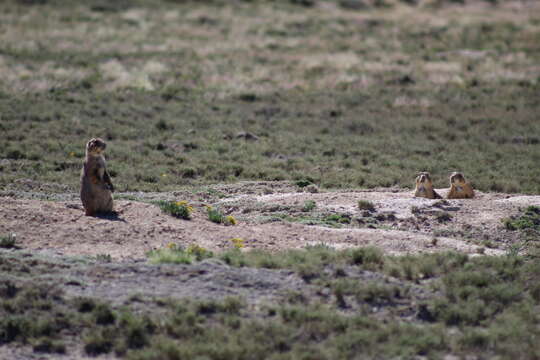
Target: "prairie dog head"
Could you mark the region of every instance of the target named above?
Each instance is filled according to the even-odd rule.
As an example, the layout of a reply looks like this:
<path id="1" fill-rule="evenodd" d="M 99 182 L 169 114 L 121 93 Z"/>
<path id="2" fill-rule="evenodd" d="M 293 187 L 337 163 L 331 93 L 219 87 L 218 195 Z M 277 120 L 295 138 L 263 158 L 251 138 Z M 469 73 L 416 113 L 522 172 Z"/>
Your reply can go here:
<path id="1" fill-rule="evenodd" d="M 102 139 L 98 138 L 91 138 L 93 139 L 89 140 L 86 146 L 86 154 L 89 155 L 99 156 L 106 148 L 106 144 Z"/>
<path id="2" fill-rule="evenodd" d="M 420 172 L 418 176 L 416 178 L 416 184 L 417 188 L 420 187 L 432 187 L 432 181 L 429 172 Z"/>
<path id="3" fill-rule="evenodd" d="M 451 185 L 458 186 L 464 186 L 466 183 L 466 181 L 462 173 L 458 172 L 453 172 L 450 177 L 450 181 Z"/>

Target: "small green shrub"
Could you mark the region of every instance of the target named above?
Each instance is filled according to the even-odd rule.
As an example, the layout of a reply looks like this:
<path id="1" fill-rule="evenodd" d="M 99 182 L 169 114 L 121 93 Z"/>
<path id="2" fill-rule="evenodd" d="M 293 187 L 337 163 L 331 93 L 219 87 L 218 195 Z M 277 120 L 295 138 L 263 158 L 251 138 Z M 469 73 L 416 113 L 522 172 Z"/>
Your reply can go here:
<path id="1" fill-rule="evenodd" d="M 228 297 L 221 301 L 210 300 L 202 301 L 195 304 L 195 313 L 202 315 L 209 315 L 219 313 L 238 314 L 243 307 L 245 307 L 245 303 L 241 299 L 237 297 Z"/>
<path id="2" fill-rule="evenodd" d="M 82 313 L 87 313 L 93 311 L 97 305 L 95 300 L 90 298 L 84 298 L 80 297 L 82 298 L 76 298 L 73 302 L 77 310 L 78 311 Z"/>
<path id="3" fill-rule="evenodd" d="M 0 319 L 0 344 L 9 343 L 16 340 L 20 339 L 25 340 L 29 335 L 29 329 L 32 327 L 28 319 L 22 316 L 5 316 Z"/>
<path id="4" fill-rule="evenodd" d="M 109 305 L 103 304 L 97 304 L 95 308 L 93 309 L 93 313 L 95 320 L 96 324 L 101 325 L 110 325 L 115 323 L 116 317 Z"/>
<path id="5" fill-rule="evenodd" d="M 303 188 L 309 186 L 313 182 L 308 179 L 299 179 L 301 180 L 297 180 L 295 183 L 298 187 Z"/>
<path id="6" fill-rule="evenodd" d="M 193 244 L 187 247 L 186 253 L 192 256 L 194 256 L 197 261 L 201 261 L 208 258 L 212 258 L 214 256 L 212 252 L 196 244 Z"/>
<path id="7" fill-rule="evenodd" d="M 371 212 L 374 212 L 375 210 L 375 206 L 371 201 L 363 200 L 359 200 L 358 202 L 358 206 L 359 210 L 363 210 Z"/>
<path id="8" fill-rule="evenodd" d="M 191 264 L 195 257 L 191 255 L 182 250 L 180 251 L 172 249 L 165 248 L 163 249 L 159 249 L 153 250 L 147 253 L 148 261 L 152 264 L 161 264 L 165 263 L 176 264 Z"/>
<path id="9" fill-rule="evenodd" d="M 66 351 L 65 345 L 61 342 L 53 340 L 49 338 L 41 338 L 36 340 L 33 346 L 33 351 L 40 353 L 51 353 L 64 354 Z"/>
<path id="10" fill-rule="evenodd" d="M 236 225 L 237 221 L 233 216 L 229 215 L 225 215 L 219 210 L 208 206 L 207 209 L 208 219 L 212 222 L 219 224 L 230 225 Z"/>
<path id="11" fill-rule="evenodd" d="M 452 216 L 450 213 L 446 212 L 440 212 L 435 215 L 436 220 L 440 223 L 447 222 L 452 220 Z"/>
<path id="12" fill-rule="evenodd" d="M 208 258 L 212 258 L 214 254 L 206 249 L 195 244 L 191 245 L 186 249 L 178 247 L 174 244 L 170 244 L 165 248 L 150 251 L 147 255 L 150 263 L 155 264 L 169 263 L 174 264 L 190 264 L 196 261 L 200 261 Z"/>
<path id="13" fill-rule="evenodd" d="M 530 206 L 525 209 L 522 215 L 504 219 L 503 220 L 504 225 L 506 229 L 511 231 L 518 230 L 532 229 L 540 231 L 540 207 L 536 206 Z"/>
<path id="14" fill-rule="evenodd" d="M 384 263 L 384 257 L 382 252 L 380 249 L 373 247 L 363 247 L 361 248 L 355 249 L 350 252 L 350 263 L 354 265 L 364 265 L 370 267 L 380 268 Z"/>
<path id="15" fill-rule="evenodd" d="M 0 248 L 4 248 L 8 249 L 12 248 L 16 248 L 16 235 L 14 234 L 9 234 L 0 237 Z"/>
<path id="16" fill-rule="evenodd" d="M 305 201 L 303 206 L 302 209 L 303 212 L 309 212 L 315 209 L 316 207 L 316 202 L 312 200 L 309 200 Z"/>
<path id="17" fill-rule="evenodd" d="M 343 224 L 349 224 L 351 223 L 351 219 L 350 215 L 346 214 L 332 214 L 325 216 L 322 220 L 324 224 L 335 227 L 338 227 Z"/>
<path id="18" fill-rule="evenodd" d="M 97 254 L 96 257 L 95 257 L 98 262 L 107 263 L 108 263 L 112 262 L 112 258 L 110 254 Z"/>
<path id="19" fill-rule="evenodd" d="M 121 317 L 119 321 L 120 332 L 123 338 L 123 343 L 125 344 L 125 348 L 132 349 L 139 349 L 149 344 L 149 336 L 155 331 L 155 326 L 151 320 L 145 316 L 137 316 L 132 313 L 125 312 Z"/>
<path id="20" fill-rule="evenodd" d="M 86 354 L 92 356 L 96 356 L 109 353 L 112 351 L 114 344 L 114 339 L 110 336 L 111 334 L 104 329 L 96 329 L 91 333 L 84 338 L 84 350 Z"/>
<path id="21" fill-rule="evenodd" d="M 219 224 L 221 224 L 222 223 L 224 219 L 224 215 L 217 209 L 213 208 L 208 208 L 207 212 L 208 216 L 208 219 L 212 222 Z"/>
<path id="22" fill-rule="evenodd" d="M 175 217 L 187 220 L 190 220 L 193 209 L 186 201 L 158 201 L 157 204 L 163 212 L 167 213 Z"/>
<path id="23" fill-rule="evenodd" d="M 168 124 L 165 120 L 161 119 L 157 121 L 155 125 L 156 129 L 157 129 L 160 131 L 171 130 L 173 127 Z"/>

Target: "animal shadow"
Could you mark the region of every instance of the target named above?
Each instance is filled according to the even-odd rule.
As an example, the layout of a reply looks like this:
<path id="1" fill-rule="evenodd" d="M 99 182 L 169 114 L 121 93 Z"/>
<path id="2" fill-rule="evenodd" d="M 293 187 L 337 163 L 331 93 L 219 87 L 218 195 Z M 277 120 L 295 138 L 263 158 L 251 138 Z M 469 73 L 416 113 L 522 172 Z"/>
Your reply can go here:
<path id="1" fill-rule="evenodd" d="M 120 217 L 118 212 L 114 211 L 110 212 L 101 212 L 94 215 L 94 217 L 96 217 L 102 219 L 111 221 L 115 221 L 126 222 L 126 220 Z"/>

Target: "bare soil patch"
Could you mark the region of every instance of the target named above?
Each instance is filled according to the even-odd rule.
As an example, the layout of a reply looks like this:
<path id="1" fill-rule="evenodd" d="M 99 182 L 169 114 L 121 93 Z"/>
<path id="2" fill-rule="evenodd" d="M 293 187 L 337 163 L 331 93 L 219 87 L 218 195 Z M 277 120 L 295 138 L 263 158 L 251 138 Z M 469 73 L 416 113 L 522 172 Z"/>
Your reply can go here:
<path id="1" fill-rule="evenodd" d="M 410 192 L 392 190 L 328 192 L 315 193 L 291 192 L 290 186 L 285 188 L 288 192 L 268 191 L 268 185 L 247 184 L 245 193 L 241 193 L 241 185 L 220 188 L 220 198 L 205 199 L 196 194 L 162 193 L 162 197 L 179 200 L 187 199 L 194 207 L 192 220 L 181 220 L 163 213 L 155 204 L 139 201 L 116 200 L 117 217 L 86 217 L 78 201 L 45 201 L 0 197 L 0 234 L 15 233 L 19 246 L 30 249 L 52 250 L 63 255 L 108 255 L 117 259 L 141 259 L 149 251 L 173 243 L 183 246 L 194 244 L 213 250 L 232 248 L 231 238 L 244 238 L 246 251 L 253 249 L 277 250 L 289 248 L 298 248 L 323 243 L 336 248 L 375 245 L 390 254 L 413 254 L 446 250 L 454 250 L 466 253 L 501 254 L 509 246 L 519 240 L 519 233 L 505 230 L 501 220 L 518 213 L 519 209 L 531 205 L 540 205 L 540 196 L 526 196 L 479 192 L 474 200 L 432 200 L 413 197 Z M 204 206 L 209 204 L 238 219 L 238 225 L 226 226 L 209 221 Z M 358 200 L 370 201 L 375 207 L 375 211 L 369 212 L 358 208 Z M 344 222 L 322 223 L 318 220 L 332 216 L 344 218 Z M 306 201 L 315 201 L 315 210 L 301 210 Z"/>

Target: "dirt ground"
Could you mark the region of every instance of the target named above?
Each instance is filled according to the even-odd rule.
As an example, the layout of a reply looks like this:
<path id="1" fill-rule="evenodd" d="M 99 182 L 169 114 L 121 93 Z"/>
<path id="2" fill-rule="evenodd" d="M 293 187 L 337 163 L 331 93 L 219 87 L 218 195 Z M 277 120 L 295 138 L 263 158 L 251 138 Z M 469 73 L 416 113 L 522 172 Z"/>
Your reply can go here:
<path id="1" fill-rule="evenodd" d="M 477 192 L 477 198 L 470 200 L 432 200 L 413 197 L 412 192 L 394 189 L 309 192 L 285 182 L 245 182 L 231 185 L 223 185 L 165 193 L 116 193 L 115 207 L 118 216 L 100 217 L 86 217 L 75 193 L 38 192 L 46 189 L 31 187 L 31 191 L 0 193 L 0 235 L 15 234 L 18 249 L 0 249 L 0 257 L 11 281 L 16 278 L 19 284 L 43 284 L 60 290 L 67 300 L 85 297 L 98 298 L 117 307 L 128 306 L 135 311 L 158 313 L 162 310 L 155 299 L 223 299 L 230 296 L 242 298 L 251 310 L 263 308 L 265 304 L 280 304 L 295 293 L 319 303 L 335 306 L 335 299 L 330 290 L 305 280 L 293 271 L 230 266 L 215 257 L 191 265 L 147 264 L 145 255 L 148 251 L 174 243 L 181 246 L 196 244 L 215 251 L 234 247 L 231 238 L 244 238 L 246 252 L 254 249 L 279 250 L 323 243 L 338 249 L 349 247 L 370 245 L 381 248 L 385 253 L 400 255 L 450 250 L 472 254 L 503 255 L 511 245 L 520 243 L 519 232 L 506 230 L 501 220 L 517 214 L 526 206 L 540 205 L 540 196 Z M 406 296 L 381 305 L 365 307 L 363 302 L 356 303 L 348 299 L 348 307 L 339 311 L 353 313 L 359 311 L 360 307 L 376 318 L 385 319 L 397 318 L 412 323 L 422 321 L 421 303 L 436 296 L 428 279 L 415 283 L 346 265 L 342 270 L 348 278 L 364 284 L 376 283 L 401 289 Z M 28 344 L 0 345 L 0 358 L 21 359 L 56 359 L 58 355 L 38 353 Z M 182 220 L 163 213 L 154 200 L 187 200 L 194 208 L 191 220 Z M 207 213 L 207 204 L 239 220 L 237 225 L 227 226 L 210 222 Z M 69 359 L 88 359 L 80 338 L 68 338 L 65 342 Z M 374 205 L 374 210 L 359 209 L 358 200 L 364 200 Z M 336 269 L 331 266 L 324 271 L 335 275 Z M 116 359 L 112 353 L 97 358 Z M 443 197 L 448 189 L 437 189 Z M 96 255 L 110 255 L 113 261 Z"/>
<path id="2" fill-rule="evenodd" d="M 86 217 L 74 194 L 69 201 L 43 201 L 5 196 L 0 198 L 0 234 L 16 233 L 17 245 L 27 249 L 51 250 L 60 255 L 108 255 L 116 259 L 142 259 L 148 251 L 174 243 L 183 246 L 195 243 L 213 251 L 232 247 L 231 238 L 242 238 L 245 242 L 245 250 L 255 249 L 278 250 L 286 248 L 297 248 L 323 243 L 336 248 L 372 245 L 378 247 L 390 254 L 412 254 L 445 250 L 455 250 L 467 253 L 501 254 L 513 243 L 519 239 L 518 234 L 504 229 L 501 220 L 518 213 L 519 209 L 531 205 L 540 205 L 540 196 L 528 196 L 477 192 L 477 198 L 470 200 L 432 200 L 413 197 L 411 192 L 382 189 L 375 191 L 353 191 L 308 193 L 286 187 L 277 188 L 268 185 L 250 183 L 219 188 L 220 196 L 206 199 L 198 194 L 175 193 L 159 194 L 169 199 L 187 200 L 195 207 L 191 220 L 178 219 L 164 213 L 144 197 L 141 201 L 115 200 L 118 217 Z M 204 207 L 209 204 L 228 214 L 239 220 L 237 225 L 227 226 L 209 221 Z M 347 220 L 342 223 L 320 224 L 312 219 L 320 219 L 333 214 L 338 214 Z M 375 205 L 375 211 L 370 212 L 358 209 L 358 200 L 367 200 Z M 317 204 L 313 210 L 301 210 L 309 199 Z M 447 189 L 439 189 L 441 195 L 445 195 Z M 120 194 L 119 198 L 130 196 Z"/>

